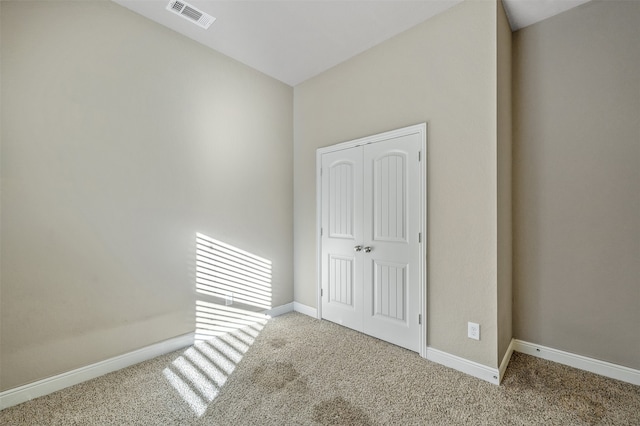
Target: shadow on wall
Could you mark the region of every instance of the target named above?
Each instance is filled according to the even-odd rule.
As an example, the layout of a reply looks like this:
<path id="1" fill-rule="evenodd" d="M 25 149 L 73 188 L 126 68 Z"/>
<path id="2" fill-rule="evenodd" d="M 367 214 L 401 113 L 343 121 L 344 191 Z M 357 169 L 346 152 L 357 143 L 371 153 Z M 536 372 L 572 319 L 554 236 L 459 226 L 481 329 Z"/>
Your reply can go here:
<path id="1" fill-rule="evenodd" d="M 270 317 L 264 314 L 250 310 L 229 306 L 235 303 L 255 309 L 271 309 L 271 261 L 198 233 L 196 237 L 196 291 L 204 298 L 217 299 L 219 303 L 202 300 L 197 300 L 195 310 L 196 329 L 195 344 L 190 347 L 163 371 L 164 376 L 198 417 L 203 415 L 209 405 L 213 402 L 241 359 L 251 346 Z"/>

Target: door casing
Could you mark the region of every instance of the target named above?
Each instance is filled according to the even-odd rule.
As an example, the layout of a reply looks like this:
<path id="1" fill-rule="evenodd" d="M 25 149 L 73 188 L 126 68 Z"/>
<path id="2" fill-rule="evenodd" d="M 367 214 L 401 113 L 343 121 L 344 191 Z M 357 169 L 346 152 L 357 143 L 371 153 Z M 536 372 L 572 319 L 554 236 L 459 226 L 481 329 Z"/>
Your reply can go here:
<path id="1" fill-rule="evenodd" d="M 419 257 L 421 261 L 418 267 L 420 287 L 420 305 L 419 309 L 421 317 L 420 348 L 419 354 L 426 359 L 427 351 L 427 248 L 428 236 L 427 219 L 427 123 L 422 123 L 406 127 L 341 143 L 327 147 L 319 148 L 316 152 L 316 237 L 317 257 L 316 261 L 317 269 L 316 285 L 317 301 L 317 318 L 322 320 L 322 298 L 321 294 L 322 254 L 321 233 L 322 215 L 322 186 L 321 171 L 323 154 L 387 140 L 403 136 L 418 134 L 420 138 L 420 179 L 419 188 L 420 222 L 422 239 L 419 245 Z"/>

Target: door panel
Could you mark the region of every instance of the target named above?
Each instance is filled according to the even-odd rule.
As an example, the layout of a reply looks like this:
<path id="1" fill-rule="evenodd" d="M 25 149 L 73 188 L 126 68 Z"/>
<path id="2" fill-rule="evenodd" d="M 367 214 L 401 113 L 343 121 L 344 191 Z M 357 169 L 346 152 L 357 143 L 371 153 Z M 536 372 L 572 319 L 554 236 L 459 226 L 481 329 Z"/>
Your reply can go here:
<path id="1" fill-rule="evenodd" d="M 362 330 L 362 309 L 363 305 L 362 284 L 362 261 L 353 248 L 362 242 L 362 184 L 363 180 L 362 167 L 362 148 L 358 148 L 327 153 L 322 156 L 322 192 L 321 196 L 322 258 L 321 264 L 322 314 L 323 318 L 357 330 Z"/>
<path id="2" fill-rule="evenodd" d="M 355 197 L 354 178 L 356 165 L 349 161 L 340 160 L 328 167 L 329 189 L 328 199 L 329 205 L 329 224 L 328 229 L 330 238 L 339 238 L 354 239 L 354 228 L 356 203 Z"/>
<path id="3" fill-rule="evenodd" d="M 419 251 L 420 213 L 419 195 L 420 185 L 420 168 L 418 157 L 420 138 L 417 133 L 367 145 L 363 151 L 364 183 L 363 234 L 365 247 L 370 247 L 370 253 L 365 253 L 363 274 L 364 315 L 363 332 L 414 351 L 420 350 L 420 325 L 417 318 L 420 311 Z"/>
<path id="4" fill-rule="evenodd" d="M 405 153 L 393 151 L 385 154 L 375 160 L 374 167 L 374 183 L 373 228 L 374 232 L 373 239 L 379 241 L 397 241 L 406 242 L 406 201 L 407 197 L 406 190 L 406 178 L 405 174 L 407 159 Z"/>
<path id="5" fill-rule="evenodd" d="M 354 257 L 347 258 L 339 256 L 330 255 L 329 268 L 329 277 L 328 300 L 332 303 L 341 303 L 353 309 L 354 307 L 354 284 L 355 261 Z"/>
<path id="6" fill-rule="evenodd" d="M 408 265 L 404 264 L 395 264 L 378 261 L 374 261 L 374 273 L 373 286 L 374 292 L 373 299 L 374 310 L 373 314 L 377 317 L 384 317 L 390 320 L 400 321 L 402 323 L 406 323 L 407 317 L 407 269 Z"/>

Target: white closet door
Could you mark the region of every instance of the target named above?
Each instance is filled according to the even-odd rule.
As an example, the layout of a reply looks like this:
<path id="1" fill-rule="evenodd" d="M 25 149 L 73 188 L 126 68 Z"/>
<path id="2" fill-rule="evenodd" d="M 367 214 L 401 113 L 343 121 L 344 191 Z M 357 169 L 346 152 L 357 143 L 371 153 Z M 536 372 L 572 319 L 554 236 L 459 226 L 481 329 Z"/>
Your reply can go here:
<path id="1" fill-rule="evenodd" d="M 364 314 L 363 331 L 367 334 L 415 351 L 420 351 L 420 330 L 419 316 L 420 310 L 419 247 L 420 229 L 420 171 L 419 160 L 420 136 L 414 134 L 367 145 L 364 149 L 364 206 L 363 213 L 364 253 L 363 278 Z"/>
<path id="2" fill-rule="evenodd" d="M 321 239 L 322 251 L 321 267 L 322 307 L 322 316 L 326 319 L 359 331 L 363 330 L 362 256 L 353 249 L 362 243 L 362 211 L 363 195 L 362 147 L 347 149 L 322 155 L 322 190 L 321 199 L 322 235 Z"/>
<path id="3" fill-rule="evenodd" d="M 414 351 L 420 351 L 422 329 L 419 318 L 421 311 L 420 241 L 421 219 L 421 169 L 419 157 L 422 133 L 412 133 L 321 154 L 320 217 L 321 221 L 320 272 L 322 318 L 329 320 Z"/>

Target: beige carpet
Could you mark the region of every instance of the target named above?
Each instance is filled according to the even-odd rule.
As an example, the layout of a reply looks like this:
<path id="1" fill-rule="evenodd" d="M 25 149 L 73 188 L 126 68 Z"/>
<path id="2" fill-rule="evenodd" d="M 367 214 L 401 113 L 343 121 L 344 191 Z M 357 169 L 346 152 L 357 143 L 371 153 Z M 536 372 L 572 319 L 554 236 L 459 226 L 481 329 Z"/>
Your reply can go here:
<path id="1" fill-rule="evenodd" d="M 319 321 L 294 312 L 271 320 L 264 327 L 256 326 L 196 345 L 5 410 L 0 412 L 0 425 L 181 425 L 198 424 L 221 425 L 611 425 L 640 425 L 640 387 L 609 379 L 521 354 L 514 354 L 502 385 L 495 386 L 423 359 L 416 354 L 325 321 Z"/>

